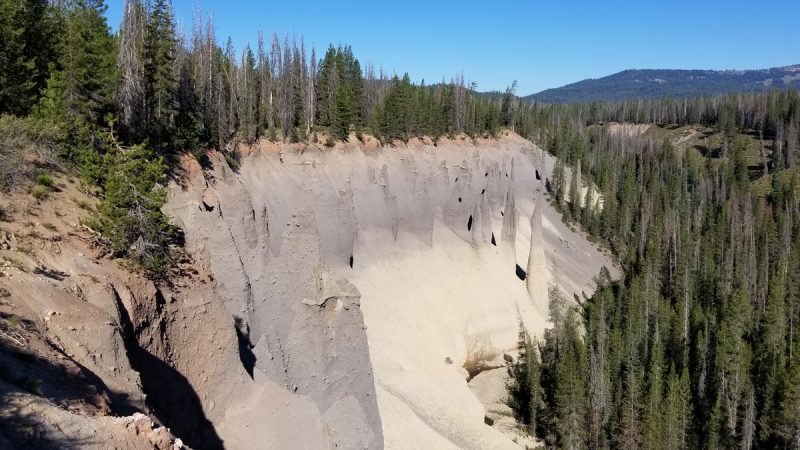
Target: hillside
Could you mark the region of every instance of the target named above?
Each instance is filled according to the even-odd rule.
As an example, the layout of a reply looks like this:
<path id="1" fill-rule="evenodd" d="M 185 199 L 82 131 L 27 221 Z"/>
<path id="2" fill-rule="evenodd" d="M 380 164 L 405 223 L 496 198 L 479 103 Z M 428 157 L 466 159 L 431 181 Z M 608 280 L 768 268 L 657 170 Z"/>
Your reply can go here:
<path id="1" fill-rule="evenodd" d="M 709 96 L 733 92 L 762 91 L 772 88 L 781 89 L 800 86 L 800 65 L 788 66 L 758 70 L 728 70 L 724 71 L 706 70 L 628 70 L 597 79 L 588 79 L 556 88 L 549 89 L 524 97 L 525 100 L 549 103 L 567 103 L 597 101 L 621 101 L 641 98 L 686 97 Z"/>

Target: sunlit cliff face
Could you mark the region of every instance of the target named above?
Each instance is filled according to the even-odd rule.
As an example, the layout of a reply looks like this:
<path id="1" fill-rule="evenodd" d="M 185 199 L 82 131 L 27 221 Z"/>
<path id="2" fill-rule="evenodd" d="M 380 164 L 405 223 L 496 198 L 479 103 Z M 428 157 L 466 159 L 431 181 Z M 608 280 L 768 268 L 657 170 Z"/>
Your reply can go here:
<path id="1" fill-rule="evenodd" d="M 520 325 L 540 337 L 548 320 L 548 283 L 557 285 L 566 297 L 592 292 L 591 280 L 608 261 L 586 241 L 563 225 L 557 212 L 541 198 L 554 161 L 521 137 L 509 136 L 498 141 L 421 143 L 394 148 L 365 149 L 354 145 L 330 150 L 313 147 L 261 145 L 244 156 L 236 173 L 216 154 L 206 170 L 187 165 L 185 186 L 174 186 L 167 209 L 186 232 L 187 250 L 202 260 L 214 276 L 214 290 L 238 331 L 241 362 L 252 378 L 236 387 L 241 397 L 220 398 L 209 392 L 215 406 L 208 414 L 226 443 L 246 447 L 260 439 L 283 445 L 302 421 L 308 442 L 352 448 L 517 448 L 508 437 L 484 423 L 485 408 L 470 392 L 466 380 L 483 370 L 502 366 L 503 354 L 515 349 Z"/>

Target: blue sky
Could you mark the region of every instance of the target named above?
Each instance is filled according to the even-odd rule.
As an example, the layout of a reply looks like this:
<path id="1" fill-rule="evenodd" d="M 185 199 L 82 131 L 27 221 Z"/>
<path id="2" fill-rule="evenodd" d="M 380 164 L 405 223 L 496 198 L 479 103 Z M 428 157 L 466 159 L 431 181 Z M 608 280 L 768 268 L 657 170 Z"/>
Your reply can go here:
<path id="1" fill-rule="evenodd" d="M 201 8 L 205 16 L 213 14 L 219 40 L 230 36 L 239 49 L 247 42 L 255 44 L 259 28 L 268 36 L 273 32 L 303 35 L 307 44 L 315 44 L 319 55 L 331 43 L 349 43 L 364 67 L 367 60 L 390 71 L 408 72 L 413 80 L 437 81 L 461 73 L 481 90 L 500 90 L 517 79 L 521 96 L 588 78 L 596 78 L 629 68 L 741 69 L 771 67 L 800 63 L 800 0 L 752 1 L 737 0 L 695 1 L 585 1 L 493 0 L 372 2 L 343 0 L 318 1 L 196 0 L 173 0 L 177 20 L 190 30 L 193 12 Z M 107 0 L 109 24 L 116 29 L 121 19 L 123 0 Z"/>

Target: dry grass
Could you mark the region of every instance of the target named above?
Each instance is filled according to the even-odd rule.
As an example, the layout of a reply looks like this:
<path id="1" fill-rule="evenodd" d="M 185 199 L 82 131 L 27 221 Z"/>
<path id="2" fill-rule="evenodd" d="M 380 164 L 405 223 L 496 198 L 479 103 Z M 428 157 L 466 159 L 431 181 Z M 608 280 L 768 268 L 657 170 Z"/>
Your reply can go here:
<path id="1" fill-rule="evenodd" d="M 73 203 L 74 203 L 80 208 L 84 210 L 91 210 L 92 206 L 90 202 L 86 200 L 77 198 L 76 197 L 72 197 L 71 199 Z"/>
<path id="2" fill-rule="evenodd" d="M 36 200 L 41 201 L 45 200 L 48 198 L 50 191 L 47 187 L 40 185 L 35 185 L 31 191 L 31 194 Z"/>

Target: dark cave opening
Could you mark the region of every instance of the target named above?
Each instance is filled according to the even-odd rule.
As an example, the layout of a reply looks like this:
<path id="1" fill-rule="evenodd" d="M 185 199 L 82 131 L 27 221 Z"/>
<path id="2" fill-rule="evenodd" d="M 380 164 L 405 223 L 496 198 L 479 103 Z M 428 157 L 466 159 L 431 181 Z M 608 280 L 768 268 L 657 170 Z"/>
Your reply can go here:
<path id="1" fill-rule="evenodd" d="M 526 272 L 517 264 L 516 267 L 516 275 L 521 281 L 525 281 L 525 280 L 527 276 Z"/>

